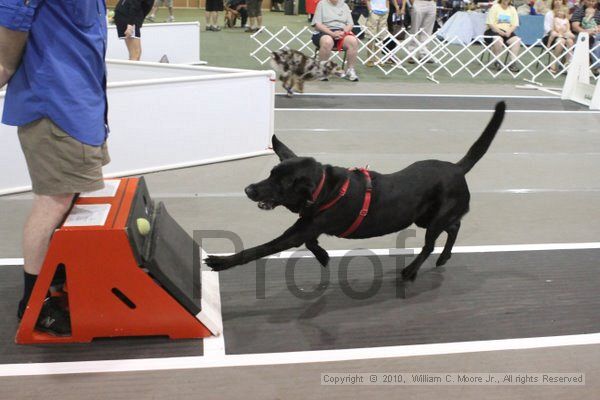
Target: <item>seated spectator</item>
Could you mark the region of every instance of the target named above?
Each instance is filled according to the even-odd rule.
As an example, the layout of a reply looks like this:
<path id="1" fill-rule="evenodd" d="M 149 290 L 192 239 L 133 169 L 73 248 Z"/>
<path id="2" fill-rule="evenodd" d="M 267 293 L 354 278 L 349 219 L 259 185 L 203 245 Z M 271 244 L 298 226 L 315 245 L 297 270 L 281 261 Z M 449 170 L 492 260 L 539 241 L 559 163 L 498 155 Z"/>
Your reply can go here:
<path id="1" fill-rule="evenodd" d="M 511 4 L 512 0 L 498 0 L 491 8 L 488 13 L 486 21 L 487 29 L 484 34 L 486 36 L 493 36 L 493 38 L 485 38 L 486 44 L 493 43 L 491 50 L 497 57 L 502 51 L 502 44 L 507 46 L 511 55 L 511 62 L 509 68 L 511 72 L 515 73 L 519 72 L 519 67 L 514 63 L 520 51 L 521 40 L 514 32 L 519 25 L 519 21 L 516 9 Z M 502 69 L 501 63 L 497 60 L 494 64 L 497 70 Z"/>
<path id="2" fill-rule="evenodd" d="M 544 23 L 544 37 L 542 40 L 544 44 L 549 48 L 554 47 L 553 52 L 554 56 L 558 59 L 562 56 L 566 49 L 573 47 L 575 35 L 571 32 L 569 21 L 568 21 L 566 12 L 568 12 L 563 0 L 553 0 L 552 5 L 552 10 L 546 13 Z M 557 74 L 558 70 L 556 63 L 553 63 L 550 67 L 550 71 Z M 572 57 L 571 51 L 567 55 L 567 64 Z"/>
<path id="3" fill-rule="evenodd" d="M 347 54 L 347 69 L 344 74 L 343 77 L 351 81 L 358 81 L 358 77 L 354 68 L 357 59 L 358 49 L 358 40 L 352 32 L 353 22 L 350 10 L 347 4 L 340 0 L 321 0 L 317 5 L 312 23 L 317 31 L 312 37 L 312 41 L 319 50 L 319 59 L 323 61 L 330 59 L 332 49 L 335 45 L 338 51 L 345 49 Z"/>
<path id="4" fill-rule="evenodd" d="M 246 0 L 228 0 L 225 4 L 224 26 L 230 28 L 234 28 L 236 23 L 237 18 L 240 17 L 241 21 L 241 27 L 245 29 L 248 17 L 246 5 Z"/>
<path id="5" fill-rule="evenodd" d="M 600 46 L 594 48 L 595 44 L 600 40 L 600 32 L 598 29 L 598 25 L 600 25 L 600 0 L 583 0 L 580 6 L 575 9 L 571 18 L 572 31 L 577 35 L 584 32 L 588 33 L 590 37 L 590 48 L 595 49 L 592 51 L 592 70 L 595 75 L 600 74 Z M 585 28 L 585 26 L 594 26 L 589 23 L 593 20 L 596 24 L 596 28 Z M 583 22 L 587 14 L 587 22 Z M 593 19 L 591 17 L 593 13 Z"/>

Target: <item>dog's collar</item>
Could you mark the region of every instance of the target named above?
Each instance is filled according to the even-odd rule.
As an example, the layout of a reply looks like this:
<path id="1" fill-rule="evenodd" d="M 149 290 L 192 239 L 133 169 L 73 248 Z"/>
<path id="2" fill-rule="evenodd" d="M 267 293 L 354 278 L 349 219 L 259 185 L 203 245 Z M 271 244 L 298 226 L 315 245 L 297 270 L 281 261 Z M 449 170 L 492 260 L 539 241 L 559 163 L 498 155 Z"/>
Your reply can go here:
<path id="1" fill-rule="evenodd" d="M 325 170 L 323 170 L 322 175 L 322 176 L 318 185 L 314 192 L 312 193 L 312 197 L 311 199 L 312 203 L 316 202 L 316 201 L 322 190 L 324 186 L 326 175 Z"/>

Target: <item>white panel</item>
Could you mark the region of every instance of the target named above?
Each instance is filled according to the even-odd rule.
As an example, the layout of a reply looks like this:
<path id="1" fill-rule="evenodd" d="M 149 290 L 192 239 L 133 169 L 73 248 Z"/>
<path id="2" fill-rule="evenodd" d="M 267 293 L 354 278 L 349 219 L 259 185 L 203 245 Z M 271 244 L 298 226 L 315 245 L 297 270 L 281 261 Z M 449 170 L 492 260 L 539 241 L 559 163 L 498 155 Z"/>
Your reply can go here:
<path id="1" fill-rule="evenodd" d="M 274 73 L 270 71 L 246 71 L 201 67 L 188 67 L 129 62 L 109 62 L 107 67 L 117 75 L 122 74 L 143 76 L 145 80 L 109 83 L 108 89 L 110 134 L 108 144 L 112 162 L 103 169 L 106 176 L 120 176 L 202 164 L 270 153 L 267 149 L 273 130 L 274 90 Z M 31 187 L 25 162 L 18 142 L 16 128 L 0 124 L 0 194 L 22 191 Z M 4 107 L 4 93 L 0 93 L 0 109 Z M 197 71 L 197 76 L 190 76 L 190 72 Z M 182 73 L 177 77 L 177 71 Z"/>
<path id="2" fill-rule="evenodd" d="M 188 64 L 200 62 L 200 26 L 198 22 L 184 22 L 180 23 L 168 23 L 146 24 L 141 27 L 142 52 L 141 61 L 159 62 L 163 55 L 167 55 L 170 63 L 179 63 Z M 116 26 L 109 24 L 108 33 L 107 59 L 128 59 L 128 54 L 124 40 L 118 38 Z"/>

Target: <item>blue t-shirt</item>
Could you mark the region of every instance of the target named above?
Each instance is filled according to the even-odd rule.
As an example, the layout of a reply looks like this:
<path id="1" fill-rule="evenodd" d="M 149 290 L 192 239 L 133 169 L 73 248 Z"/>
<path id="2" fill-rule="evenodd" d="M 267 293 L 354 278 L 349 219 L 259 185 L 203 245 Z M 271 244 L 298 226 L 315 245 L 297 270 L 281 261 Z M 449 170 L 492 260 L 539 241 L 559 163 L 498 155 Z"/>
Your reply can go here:
<path id="1" fill-rule="evenodd" d="M 2 122 L 9 125 L 21 126 L 44 117 L 48 118 L 75 139 L 90 145 L 99 146 L 106 140 L 108 129 L 106 118 L 107 113 L 105 56 L 107 39 L 106 10 L 105 0 L 36 0 L 37 8 L 32 12 L 31 7 L 14 7 L 15 3 L 23 3 L 23 0 L 0 0 L 0 22 L 6 27 L 19 30 L 29 30 L 29 35 L 21 63 L 8 85 Z M 5 25 L 9 11 L 16 15 L 30 12 L 30 28 L 27 23 L 17 27 Z M 12 21 L 20 19 L 13 16 Z"/>

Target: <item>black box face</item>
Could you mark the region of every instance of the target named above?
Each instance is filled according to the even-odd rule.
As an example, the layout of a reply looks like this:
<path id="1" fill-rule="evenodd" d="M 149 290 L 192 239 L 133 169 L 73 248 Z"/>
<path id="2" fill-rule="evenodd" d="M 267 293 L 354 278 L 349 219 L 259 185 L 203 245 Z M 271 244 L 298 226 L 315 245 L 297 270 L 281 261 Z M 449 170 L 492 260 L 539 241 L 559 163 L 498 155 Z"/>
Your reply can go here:
<path id="1" fill-rule="evenodd" d="M 140 178 L 134 198 L 132 202 L 131 208 L 127 223 L 127 234 L 137 263 L 141 266 L 144 262 L 144 250 L 147 246 L 147 242 L 151 236 L 150 235 L 144 236 L 139 233 L 137 226 L 137 218 L 145 218 L 153 225 L 154 202 L 152 200 L 149 194 L 144 178 Z"/>
<path id="2" fill-rule="evenodd" d="M 155 216 L 152 226 L 152 231 L 148 257 L 144 265 L 155 279 L 183 306 L 194 316 L 201 311 L 201 287 L 200 254 L 199 246 L 168 213 L 163 203 L 159 203 L 156 209 Z"/>
<path id="3" fill-rule="evenodd" d="M 144 179 L 140 177 L 127 222 L 127 233 L 135 259 L 140 266 L 147 269 L 152 277 L 174 298 L 194 316 L 201 311 L 201 290 L 200 257 L 199 246 L 168 213 L 163 203 L 159 203 L 156 207 L 150 196 Z M 140 234 L 137 225 L 137 218 L 145 218 L 150 222 L 151 230 L 146 236 Z"/>

